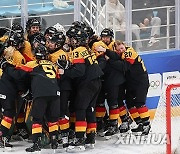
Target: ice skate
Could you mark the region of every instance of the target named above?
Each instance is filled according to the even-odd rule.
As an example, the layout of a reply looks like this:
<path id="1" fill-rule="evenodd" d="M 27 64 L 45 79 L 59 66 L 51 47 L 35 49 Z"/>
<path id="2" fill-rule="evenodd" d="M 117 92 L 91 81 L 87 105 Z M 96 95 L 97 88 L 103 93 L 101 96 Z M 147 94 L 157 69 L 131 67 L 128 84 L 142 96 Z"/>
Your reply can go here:
<path id="1" fill-rule="evenodd" d="M 85 144 L 86 148 L 90 148 L 93 149 L 95 145 L 95 132 L 91 132 L 93 133 L 90 133 L 86 135 L 87 137 L 85 141 Z"/>
<path id="2" fill-rule="evenodd" d="M 120 133 L 129 133 L 130 128 L 129 123 L 130 122 L 123 122 L 119 127 Z"/>
<path id="3" fill-rule="evenodd" d="M 1 148 L 4 152 L 7 151 L 12 151 L 13 145 L 11 144 L 9 144 L 8 139 L 5 137 L 0 137 L 0 150 Z"/>
<path id="4" fill-rule="evenodd" d="M 57 152 L 61 152 L 60 153 L 66 152 L 68 145 L 69 147 L 68 137 L 68 133 L 62 133 L 61 136 L 61 142 L 58 142 L 58 145 Z"/>
<path id="5" fill-rule="evenodd" d="M 77 153 L 80 152 L 85 151 L 85 138 L 84 137 L 82 138 L 75 138 L 75 142 L 69 146 L 68 145 L 67 152 L 73 153 Z"/>
<path id="6" fill-rule="evenodd" d="M 26 152 L 30 152 L 41 151 L 41 138 L 39 137 L 36 142 L 32 143 L 34 144 L 28 148 L 25 149 Z"/>

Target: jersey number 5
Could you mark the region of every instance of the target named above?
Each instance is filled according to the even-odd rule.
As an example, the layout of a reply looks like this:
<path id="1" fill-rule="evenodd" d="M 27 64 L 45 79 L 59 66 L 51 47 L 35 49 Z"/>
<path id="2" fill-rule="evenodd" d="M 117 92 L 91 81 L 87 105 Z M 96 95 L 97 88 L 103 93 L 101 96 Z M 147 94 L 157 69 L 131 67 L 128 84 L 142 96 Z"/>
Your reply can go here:
<path id="1" fill-rule="evenodd" d="M 42 65 L 42 67 L 44 71 L 45 72 L 47 77 L 51 78 L 55 78 L 56 76 L 55 72 L 53 70 L 53 66 L 51 65 Z"/>

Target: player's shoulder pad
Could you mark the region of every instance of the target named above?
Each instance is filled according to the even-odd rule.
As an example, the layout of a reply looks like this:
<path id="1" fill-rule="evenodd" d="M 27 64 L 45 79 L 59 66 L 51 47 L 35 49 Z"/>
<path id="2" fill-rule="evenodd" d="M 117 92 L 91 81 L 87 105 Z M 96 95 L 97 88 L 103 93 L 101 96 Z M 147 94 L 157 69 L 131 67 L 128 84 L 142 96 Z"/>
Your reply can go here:
<path id="1" fill-rule="evenodd" d="M 38 66 L 38 64 L 36 60 L 32 61 L 27 62 L 24 66 L 31 67 L 29 68 L 33 68 L 37 66 Z"/>
<path id="2" fill-rule="evenodd" d="M 102 41 L 97 41 L 99 42 L 95 42 L 93 45 L 94 47 L 101 46 L 107 49 L 108 49 L 108 46 Z"/>
<path id="3" fill-rule="evenodd" d="M 24 65 L 21 66 L 20 69 L 23 70 L 27 72 L 32 72 L 33 68 L 37 66 L 38 66 L 38 65 L 37 61 L 31 61 L 29 62 L 28 62 Z M 19 68 L 19 67 L 18 66 L 18 68 Z"/>
<path id="4" fill-rule="evenodd" d="M 7 34 L 6 36 L 5 34 L 2 38 L 1 36 L 0 39 L 1 42 L 5 42 L 8 38 Z"/>

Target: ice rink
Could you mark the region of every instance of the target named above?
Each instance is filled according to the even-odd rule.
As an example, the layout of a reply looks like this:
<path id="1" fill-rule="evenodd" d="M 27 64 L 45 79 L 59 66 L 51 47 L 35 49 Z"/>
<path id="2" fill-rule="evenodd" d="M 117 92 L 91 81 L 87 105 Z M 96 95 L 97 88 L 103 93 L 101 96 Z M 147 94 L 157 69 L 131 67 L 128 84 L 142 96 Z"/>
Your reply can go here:
<path id="1" fill-rule="evenodd" d="M 86 151 L 84 152 L 80 152 L 83 154 L 115 154 L 113 153 L 120 154 L 138 154 L 142 153 L 141 150 L 142 145 L 139 146 L 135 145 L 120 145 L 122 144 L 116 145 L 114 144 L 115 140 L 114 139 L 106 140 L 101 140 L 97 139 L 96 142 L 95 148 L 93 149 L 86 149 Z M 24 141 L 17 141 L 15 142 L 11 142 L 14 146 L 11 151 L 10 151 L 6 149 L 3 153 L 3 149 L 0 150 L 0 153 L 7 154 L 13 154 L 11 153 L 18 154 L 22 154 L 26 153 L 24 149 L 32 145 L 32 143 L 28 143 Z M 35 153 L 49 154 L 53 154 L 54 152 L 53 150 L 49 149 L 42 149 L 41 152 L 37 152 Z M 56 153 L 68 153 L 61 150 L 56 150 Z"/>
<path id="2" fill-rule="evenodd" d="M 93 149 L 86 149 L 86 151 L 82 152 L 79 153 L 84 154 L 125 154 L 160 154 L 160 153 L 164 154 L 166 153 L 162 151 L 162 146 L 165 150 L 165 144 L 161 145 L 161 143 L 159 144 L 143 144 L 145 143 L 139 144 L 122 144 L 122 142 L 121 142 L 118 144 L 116 144 L 118 139 L 117 136 L 114 136 L 113 138 L 109 140 L 105 140 L 105 139 L 100 137 L 96 137 L 96 141 L 95 148 Z M 11 150 L 7 149 L 0 149 L 0 153 L 5 154 L 13 154 L 11 153 L 18 154 L 22 154 L 26 153 L 25 150 L 28 147 L 32 145 L 32 143 L 30 143 L 23 141 L 13 141 L 11 142 L 14 146 Z M 41 152 L 33 152 L 36 153 L 49 154 L 53 154 L 55 150 L 49 149 L 42 149 Z M 60 150 L 62 149 L 57 149 L 55 152 L 56 153 L 67 153 L 67 152 Z M 180 151 L 177 149 L 175 153 L 176 154 L 180 154 Z"/>

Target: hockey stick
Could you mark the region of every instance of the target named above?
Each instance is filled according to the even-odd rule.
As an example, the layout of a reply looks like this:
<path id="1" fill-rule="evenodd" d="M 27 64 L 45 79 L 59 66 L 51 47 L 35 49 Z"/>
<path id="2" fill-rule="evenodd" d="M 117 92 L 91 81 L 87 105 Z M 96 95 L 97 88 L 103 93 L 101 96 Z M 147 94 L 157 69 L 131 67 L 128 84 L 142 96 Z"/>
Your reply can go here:
<path id="1" fill-rule="evenodd" d="M 13 134 L 15 128 L 15 124 L 17 123 L 18 116 L 21 110 L 21 108 L 23 104 L 24 103 L 25 103 L 23 99 L 22 97 L 21 99 L 20 95 L 17 100 L 17 110 L 13 121 L 11 129 L 9 131 L 8 136 L 9 140 Z"/>

